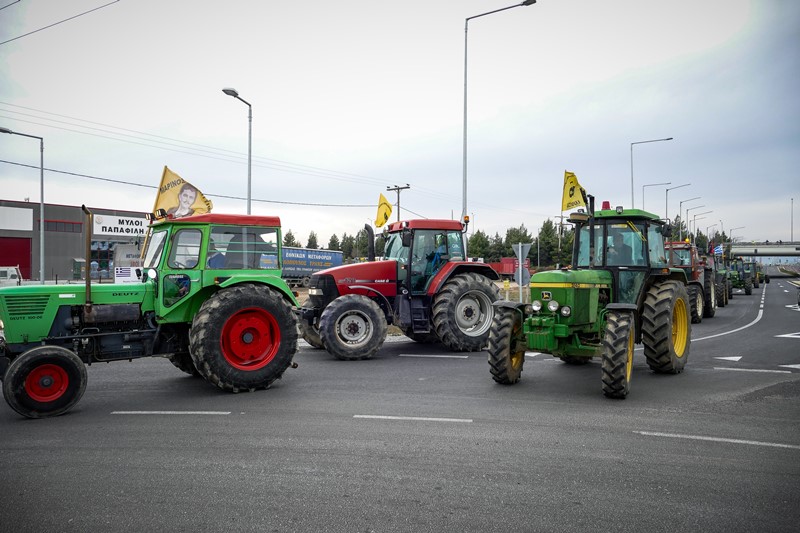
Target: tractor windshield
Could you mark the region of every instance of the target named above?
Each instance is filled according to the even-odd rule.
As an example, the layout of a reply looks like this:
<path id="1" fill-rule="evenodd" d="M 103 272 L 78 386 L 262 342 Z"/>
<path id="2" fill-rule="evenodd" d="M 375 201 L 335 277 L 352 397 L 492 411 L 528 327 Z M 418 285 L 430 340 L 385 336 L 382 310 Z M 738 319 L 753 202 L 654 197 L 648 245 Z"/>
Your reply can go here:
<path id="1" fill-rule="evenodd" d="M 672 251 L 673 255 L 672 260 L 672 264 L 676 266 L 684 266 L 691 265 L 691 251 L 687 249 L 673 249 Z"/>
<path id="2" fill-rule="evenodd" d="M 154 268 L 158 266 L 168 232 L 165 230 L 154 232 L 151 234 L 146 246 L 144 257 L 143 266 L 145 268 Z"/>
<path id="3" fill-rule="evenodd" d="M 402 239 L 402 233 L 397 232 L 389 235 L 385 248 L 384 257 L 382 258 L 389 260 L 398 260 L 404 262 L 408 259 L 409 248 L 403 246 Z"/>

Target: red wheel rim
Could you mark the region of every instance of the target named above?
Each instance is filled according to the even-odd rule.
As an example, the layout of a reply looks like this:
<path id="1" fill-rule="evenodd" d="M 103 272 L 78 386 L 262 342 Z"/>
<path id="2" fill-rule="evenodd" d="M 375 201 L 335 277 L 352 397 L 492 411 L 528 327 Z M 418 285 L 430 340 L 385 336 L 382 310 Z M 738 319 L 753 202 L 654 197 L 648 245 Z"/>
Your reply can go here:
<path id="1" fill-rule="evenodd" d="M 280 331 L 277 321 L 272 314 L 261 308 L 249 308 L 240 311 L 230 317 L 223 326 L 221 342 L 222 353 L 226 360 L 234 367 L 240 370 L 253 371 L 260 369 L 270 363 L 277 353 L 280 343 Z"/>
<path id="2" fill-rule="evenodd" d="M 45 403 L 56 401 L 63 396 L 69 385 L 69 377 L 64 368 L 54 364 L 44 364 L 33 369 L 28 375 L 24 384 L 25 390 L 29 397 L 38 402 Z"/>

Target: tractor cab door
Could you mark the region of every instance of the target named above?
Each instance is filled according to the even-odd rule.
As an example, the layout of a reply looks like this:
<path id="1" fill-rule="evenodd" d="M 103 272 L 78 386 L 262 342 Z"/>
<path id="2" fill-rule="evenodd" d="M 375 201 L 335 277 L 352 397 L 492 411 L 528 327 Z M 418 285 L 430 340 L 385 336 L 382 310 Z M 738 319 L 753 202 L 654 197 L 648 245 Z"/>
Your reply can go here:
<path id="1" fill-rule="evenodd" d="M 202 237 L 201 229 L 191 228 L 181 228 L 172 235 L 171 242 L 165 264 L 160 273 L 160 283 L 161 287 L 158 314 L 163 317 L 180 308 L 182 303 L 190 301 L 190 296 L 199 291 L 202 286 L 201 276 L 202 272 L 199 265 Z"/>
<path id="2" fill-rule="evenodd" d="M 605 254 L 606 265 L 612 273 L 614 280 L 614 294 L 613 299 L 615 303 L 622 303 L 637 304 L 649 270 L 648 259 L 648 233 L 644 223 L 634 223 L 630 221 L 609 221 L 606 226 L 605 247 Z M 662 240 L 661 245 L 661 255 L 665 254 Z"/>
<path id="3" fill-rule="evenodd" d="M 432 278 L 449 260 L 463 260 L 464 254 L 463 240 L 461 232 L 456 230 L 415 230 L 411 250 L 410 273 L 410 293 L 415 294 L 425 294 Z"/>

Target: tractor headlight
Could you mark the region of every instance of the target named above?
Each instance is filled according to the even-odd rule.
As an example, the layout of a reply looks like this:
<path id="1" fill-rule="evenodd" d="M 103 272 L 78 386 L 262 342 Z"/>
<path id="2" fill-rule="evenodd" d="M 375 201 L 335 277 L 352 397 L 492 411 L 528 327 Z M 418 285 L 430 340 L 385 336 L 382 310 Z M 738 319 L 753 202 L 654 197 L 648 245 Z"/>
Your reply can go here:
<path id="1" fill-rule="evenodd" d="M 530 304 L 533 311 L 535 312 L 539 312 L 542 308 L 542 304 L 539 300 L 535 300 Z"/>
<path id="2" fill-rule="evenodd" d="M 323 289 L 321 288 L 310 288 L 308 291 L 308 295 L 311 296 L 323 296 L 324 294 Z"/>
<path id="3" fill-rule="evenodd" d="M 571 314 L 571 308 L 568 306 L 563 306 L 561 309 L 561 315 L 565 317 L 569 317 Z"/>
<path id="4" fill-rule="evenodd" d="M 553 300 L 549 302 L 548 301 L 547 307 L 549 311 L 554 313 L 558 310 L 559 306 L 558 302 L 554 300 Z"/>
<path id="5" fill-rule="evenodd" d="M 527 315 L 532 315 L 534 312 L 533 306 L 530 304 L 528 304 L 524 306 L 524 314 Z"/>

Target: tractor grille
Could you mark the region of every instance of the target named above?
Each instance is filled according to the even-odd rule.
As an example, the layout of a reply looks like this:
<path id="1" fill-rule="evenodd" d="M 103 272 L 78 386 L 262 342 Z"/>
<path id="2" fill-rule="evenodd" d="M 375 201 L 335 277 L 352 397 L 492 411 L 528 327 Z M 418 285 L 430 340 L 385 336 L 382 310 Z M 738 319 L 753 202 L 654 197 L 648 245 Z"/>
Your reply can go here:
<path id="1" fill-rule="evenodd" d="M 25 295 L 8 295 L 3 298 L 3 305 L 6 309 L 9 317 L 40 315 L 44 313 L 51 295 L 35 295 L 31 296 Z"/>
<path id="2" fill-rule="evenodd" d="M 337 297 L 339 296 L 337 287 L 333 277 L 329 275 L 323 275 L 315 274 L 311 276 L 310 285 L 309 283 L 310 288 L 322 289 L 323 294 L 319 295 L 309 296 L 309 300 L 315 308 L 316 307 L 323 308 Z"/>

